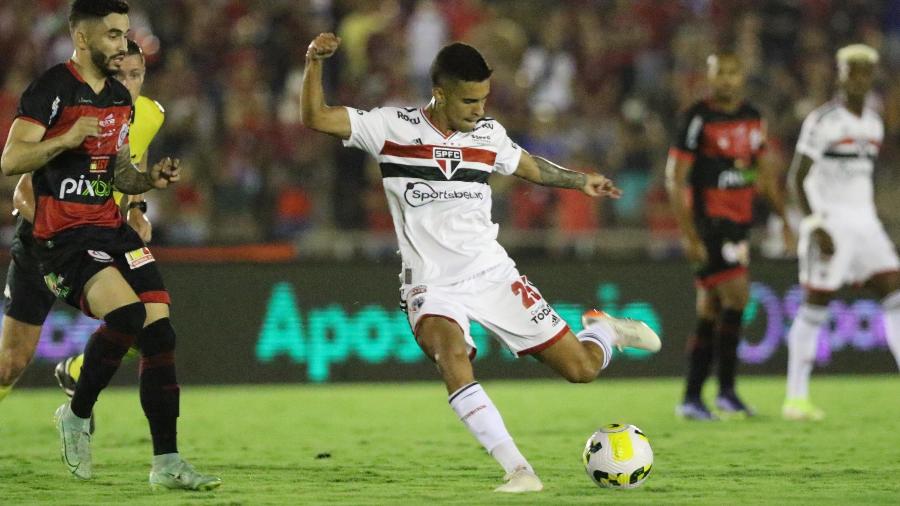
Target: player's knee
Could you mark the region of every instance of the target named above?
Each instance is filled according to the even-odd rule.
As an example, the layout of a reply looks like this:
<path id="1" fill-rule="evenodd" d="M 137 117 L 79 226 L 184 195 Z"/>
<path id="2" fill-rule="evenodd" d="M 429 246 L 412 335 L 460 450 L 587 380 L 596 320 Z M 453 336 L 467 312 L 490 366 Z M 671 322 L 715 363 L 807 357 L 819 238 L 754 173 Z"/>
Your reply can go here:
<path id="1" fill-rule="evenodd" d="M 150 356 L 173 351 L 176 345 L 176 334 L 169 318 L 162 318 L 153 322 L 145 327 L 138 337 L 137 344 L 143 356 Z"/>
<path id="2" fill-rule="evenodd" d="M 103 318 L 109 328 L 115 331 L 131 336 L 137 336 L 142 330 L 146 316 L 146 311 L 143 303 L 136 302 L 118 308 L 110 312 Z"/>
<path id="3" fill-rule="evenodd" d="M 599 373 L 599 367 L 587 360 L 580 360 L 569 365 L 564 372 L 564 376 L 566 380 L 572 383 L 589 383 L 595 380 Z"/>
<path id="4" fill-rule="evenodd" d="M 449 369 L 455 366 L 463 365 L 469 363 L 469 356 L 468 351 L 465 346 L 449 346 L 445 347 L 441 347 L 436 351 L 434 359 L 442 369 Z"/>

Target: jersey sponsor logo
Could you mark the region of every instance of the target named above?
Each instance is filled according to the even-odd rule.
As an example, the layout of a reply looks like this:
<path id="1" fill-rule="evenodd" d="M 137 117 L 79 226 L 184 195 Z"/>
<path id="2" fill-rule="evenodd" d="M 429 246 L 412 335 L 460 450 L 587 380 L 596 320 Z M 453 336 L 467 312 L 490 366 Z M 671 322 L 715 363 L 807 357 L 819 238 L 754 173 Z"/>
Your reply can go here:
<path id="1" fill-rule="evenodd" d="M 437 190 L 428 184 L 423 182 L 407 183 L 404 198 L 409 205 L 413 207 L 421 207 L 437 200 L 443 201 L 454 200 L 481 200 L 485 198 L 483 192 L 479 191 L 457 190 Z"/>
<path id="2" fill-rule="evenodd" d="M 113 262 L 113 258 L 107 253 L 102 251 L 92 250 L 87 250 L 87 254 L 99 262 L 105 263 L 109 263 Z"/>
<path id="3" fill-rule="evenodd" d="M 437 162 L 447 179 L 451 179 L 458 166 L 463 160 L 463 155 L 460 149 L 437 147 L 433 147 L 433 159 Z"/>
<path id="4" fill-rule="evenodd" d="M 89 172 L 95 174 L 99 174 L 106 173 L 109 164 L 110 158 L 108 157 L 91 157 L 91 160 L 89 168 Z"/>
<path id="5" fill-rule="evenodd" d="M 717 186 L 721 189 L 740 188 L 750 185 L 756 180 L 756 170 L 745 170 L 737 169 L 735 170 L 724 170 L 719 174 Z"/>
<path id="6" fill-rule="evenodd" d="M 398 118 L 406 121 L 414 125 L 416 125 L 420 124 L 420 119 L 418 118 L 413 118 L 406 114 L 400 111 L 397 111 L 397 116 Z"/>
<path id="7" fill-rule="evenodd" d="M 132 270 L 136 269 L 144 265 L 155 261 L 153 256 L 148 247 L 147 246 L 125 253 L 126 260 Z"/>
<path id="8" fill-rule="evenodd" d="M 59 200 L 65 200 L 67 195 L 73 195 L 89 197 L 109 197 L 112 192 L 112 184 L 99 179 L 93 180 L 85 180 L 83 175 L 78 180 L 71 178 L 66 178 L 61 182 L 59 194 Z"/>

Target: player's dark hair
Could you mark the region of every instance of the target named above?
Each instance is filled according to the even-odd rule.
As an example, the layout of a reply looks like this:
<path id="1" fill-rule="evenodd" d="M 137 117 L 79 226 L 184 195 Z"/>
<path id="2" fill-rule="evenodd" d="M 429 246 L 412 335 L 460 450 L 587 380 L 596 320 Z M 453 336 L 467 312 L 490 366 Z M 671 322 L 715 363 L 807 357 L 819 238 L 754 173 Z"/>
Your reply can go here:
<path id="1" fill-rule="evenodd" d="M 141 47 L 135 41 L 131 39 L 127 39 L 127 55 L 139 55 L 143 60 L 143 51 Z"/>
<path id="2" fill-rule="evenodd" d="M 437 86 L 442 84 L 448 79 L 454 79 L 469 82 L 482 82 L 489 78 L 493 71 L 478 50 L 471 46 L 463 43 L 455 42 L 443 47 L 433 61 L 430 71 L 432 85 Z"/>
<path id="3" fill-rule="evenodd" d="M 71 5 L 69 19 L 70 27 L 74 27 L 78 23 L 83 20 L 94 19 L 99 19 L 113 13 L 122 14 L 127 14 L 129 11 L 129 5 L 126 0 L 74 0 Z"/>

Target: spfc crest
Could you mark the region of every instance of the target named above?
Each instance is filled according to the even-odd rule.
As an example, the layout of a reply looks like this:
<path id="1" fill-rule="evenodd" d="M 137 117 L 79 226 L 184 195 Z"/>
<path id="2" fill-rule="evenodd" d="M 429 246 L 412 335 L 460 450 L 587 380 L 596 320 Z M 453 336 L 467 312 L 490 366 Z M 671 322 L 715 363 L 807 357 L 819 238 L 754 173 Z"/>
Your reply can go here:
<path id="1" fill-rule="evenodd" d="M 433 157 L 441 169 L 448 180 L 451 179 L 457 168 L 463 160 L 462 151 L 459 149 L 440 147 L 433 147 Z"/>

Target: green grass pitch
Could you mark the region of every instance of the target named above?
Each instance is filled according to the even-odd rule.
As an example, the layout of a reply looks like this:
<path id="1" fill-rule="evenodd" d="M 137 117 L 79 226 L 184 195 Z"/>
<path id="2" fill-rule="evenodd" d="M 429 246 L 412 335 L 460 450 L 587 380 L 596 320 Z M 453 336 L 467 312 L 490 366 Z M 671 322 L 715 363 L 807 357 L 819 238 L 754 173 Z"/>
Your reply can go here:
<path id="1" fill-rule="evenodd" d="M 742 393 L 761 413 L 756 419 L 702 424 L 675 420 L 672 409 L 682 390 L 679 379 L 600 380 L 590 385 L 569 385 L 561 381 L 486 382 L 484 386 L 503 414 L 508 428 L 543 480 L 545 491 L 525 496 L 500 496 L 491 490 L 501 482 L 502 470 L 477 444 L 448 407 L 443 387 L 437 383 L 319 386 L 183 387 L 179 448 L 199 469 L 222 476 L 225 485 L 212 493 L 150 492 L 146 484 L 151 449 L 136 389 L 113 389 L 103 394 L 97 407 L 98 431 L 94 440 L 94 480 L 80 483 L 68 474 L 59 460 L 57 435 L 50 419 L 63 397 L 59 391 L 19 389 L 0 405 L 0 504 L 186 504 L 190 505 L 327 504 L 553 504 L 658 504 L 662 505 L 801 504 L 900 504 L 900 379 L 896 376 L 814 377 L 813 395 L 829 415 L 825 422 L 809 424 L 783 422 L 778 415 L 784 386 L 782 378 L 743 378 Z M 611 422 L 633 423 L 647 432 L 656 454 L 653 473 L 643 487 L 635 490 L 604 490 L 593 485 L 582 469 L 580 456 L 585 440 L 596 427 Z"/>

